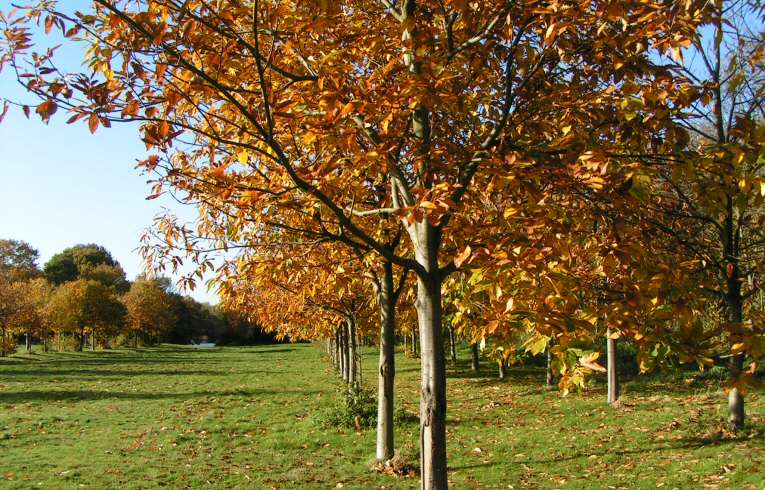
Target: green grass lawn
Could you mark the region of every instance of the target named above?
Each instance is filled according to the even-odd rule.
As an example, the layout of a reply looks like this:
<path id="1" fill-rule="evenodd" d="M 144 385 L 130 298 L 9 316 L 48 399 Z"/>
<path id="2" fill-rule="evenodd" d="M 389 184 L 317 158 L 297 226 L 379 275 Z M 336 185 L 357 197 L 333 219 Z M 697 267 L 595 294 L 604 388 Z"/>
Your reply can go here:
<path id="1" fill-rule="evenodd" d="M 309 345 L 280 345 L 200 351 L 174 345 L 149 349 L 22 355 L 0 361 L 0 482 L 2 488 L 336 488 L 415 488 L 418 480 L 375 473 L 368 469 L 374 454 L 375 431 L 322 429 L 315 416 L 331 403 L 339 383 L 318 347 Z M 449 371 L 448 444 L 450 479 L 454 488 L 765 488 L 765 409 L 756 393 L 748 397 L 749 430 L 735 438 L 719 430 L 724 413 L 723 397 L 716 386 L 653 379 L 625 383 L 623 405 L 616 410 L 605 405 L 602 384 L 583 394 L 563 397 L 542 387 L 543 372 L 535 368 L 510 368 L 508 379 L 497 381 L 493 370 L 471 376 L 465 363 Z M 398 355 L 397 397 L 408 412 L 416 412 L 418 392 L 418 362 Z M 416 422 L 398 427 L 396 445 L 405 457 L 416 460 L 418 435 Z M 364 383 L 375 385 L 376 357 L 372 350 L 364 350 Z"/>

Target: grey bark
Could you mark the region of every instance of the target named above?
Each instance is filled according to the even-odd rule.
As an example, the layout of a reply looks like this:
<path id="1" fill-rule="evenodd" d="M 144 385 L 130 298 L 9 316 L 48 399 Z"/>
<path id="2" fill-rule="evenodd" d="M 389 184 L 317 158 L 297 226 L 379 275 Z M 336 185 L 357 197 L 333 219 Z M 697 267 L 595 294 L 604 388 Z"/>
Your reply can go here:
<path id="1" fill-rule="evenodd" d="M 344 324 L 343 326 L 340 327 L 340 342 L 341 364 L 341 375 L 343 380 L 347 383 L 349 382 L 348 352 L 347 335 L 347 330 Z"/>
<path id="2" fill-rule="evenodd" d="M 377 461 L 386 461 L 394 457 L 394 425 L 393 421 L 394 401 L 395 357 L 395 307 L 396 299 L 393 280 L 393 268 L 391 262 L 385 262 L 384 267 L 384 273 L 378 293 L 378 300 L 380 319 L 380 351 L 379 356 L 377 428 L 376 455 Z"/>
<path id="3" fill-rule="evenodd" d="M 732 336 L 731 343 L 737 342 L 736 333 L 740 330 L 743 320 L 743 303 L 741 274 L 739 260 L 739 245 L 741 238 L 740 231 L 734 226 L 734 216 L 732 203 L 729 197 L 723 239 L 726 261 L 728 262 L 726 303 L 727 309 L 727 321 L 735 329 Z M 732 388 L 728 395 L 728 422 L 731 430 L 738 430 L 743 428 L 745 424 L 745 408 L 743 394 L 736 388 Z M 728 365 L 730 378 L 733 382 L 738 379 L 743 369 L 744 355 L 740 353 L 730 356 Z"/>
<path id="4" fill-rule="evenodd" d="M 480 368 L 479 359 L 478 345 L 475 343 L 471 343 L 471 369 L 474 373 L 478 373 Z"/>
<path id="5" fill-rule="evenodd" d="M 355 386 L 358 381 L 357 346 L 355 331 L 355 323 L 353 319 L 348 319 L 346 322 L 348 341 L 348 383 Z"/>
<path id="6" fill-rule="evenodd" d="M 552 366 L 552 357 L 551 348 L 553 345 L 553 340 L 551 339 L 548 343 L 546 350 L 546 385 L 548 388 L 553 386 L 555 379 L 554 372 Z"/>
<path id="7" fill-rule="evenodd" d="M 617 340 L 611 338 L 612 331 L 608 327 L 607 332 L 607 400 L 609 404 L 614 404 L 619 400 L 620 390 L 618 375 L 618 362 L 616 348 Z"/>
<path id="8" fill-rule="evenodd" d="M 421 488 L 426 489 L 448 489 L 446 443 L 446 383 L 444 351 L 442 337 L 441 312 L 441 285 L 439 277 L 425 278 L 418 277 L 417 311 L 420 332 L 421 374 L 420 430 L 421 434 Z"/>
<path id="9" fill-rule="evenodd" d="M 503 357 L 498 362 L 498 376 L 501 380 L 505 379 L 506 375 L 506 363 Z"/>
<path id="10" fill-rule="evenodd" d="M 421 490 L 440 490 L 448 488 L 446 441 L 446 375 L 443 335 L 441 295 L 442 279 L 438 263 L 438 251 L 440 247 L 440 231 L 426 220 L 408 226 L 408 230 L 415 249 L 415 258 L 424 270 L 417 273 L 417 296 L 416 305 L 420 340 L 421 372 L 420 423 L 420 446 Z"/>
<path id="11" fill-rule="evenodd" d="M 449 337 L 450 345 L 451 361 L 453 366 L 457 365 L 456 341 L 456 338 L 453 326 L 449 326 Z"/>

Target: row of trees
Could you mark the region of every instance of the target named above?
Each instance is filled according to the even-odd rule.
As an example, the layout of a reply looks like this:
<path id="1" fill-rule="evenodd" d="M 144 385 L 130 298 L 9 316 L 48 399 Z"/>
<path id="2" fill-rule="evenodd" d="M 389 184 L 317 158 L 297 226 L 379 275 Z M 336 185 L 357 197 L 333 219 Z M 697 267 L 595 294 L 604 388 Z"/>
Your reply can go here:
<path id="1" fill-rule="evenodd" d="M 55 336 L 60 341 L 65 338 L 73 339 L 78 350 L 84 349 L 89 339 L 92 349 L 98 344 L 106 348 L 116 343 L 149 344 L 164 340 L 183 342 L 202 337 L 227 337 L 230 342 L 256 334 L 234 315 L 222 315 L 216 309 L 175 293 L 168 278 L 153 280 L 140 277 L 133 282 L 126 280 L 124 271 L 107 250 L 97 245 L 77 245 L 51 257 L 42 270 L 37 267 L 39 253 L 27 243 L 14 240 L 0 240 L 0 329 L 2 333 L 2 356 L 16 350 L 17 337 L 24 336 L 27 350 L 31 349 L 32 339 L 39 339 L 47 350 Z"/>
<path id="2" fill-rule="evenodd" d="M 378 459 L 392 457 L 393 339 L 397 328 L 417 336 L 421 361 L 421 467 L 423 488 L 447 488 L 445 334 L 453 329 L 473 343 L 486 345 L 504 362 L 520 348 L 536 353 L 547 350 L 562 389 L 583 386 L 587 376 L 600 370 L 598 339 L 628 338 L 637 346 L 642 371 L 676 361 L 707 366 L 723 353 L 730 361 L 730 423 L 734 429 L 744 425 L 743 397 L 765 348 L 759 295 L 763 262 L 764 150 L 762 6 L 755 1 L 532 2 L 436 0 L 268 1 L 95 0 L 90 13 L 63 13 L 49 0 L 0 18 L 5 27 L 0 59 L 39 100 L 35 110 L 46 123 L 59 108 L 70 112 L 69 122 L 87 121 L 91 132 L 116 122 L 139 122 L 146 147 L 156 151 L 139 166 L 154 178 L 153 198 L 167 191 L 199 208 L 199 222 L 188 228 L 169 215 L 156 220 L 143 253 L 160 266 L 193 261 L 198 275 L 211 270 L 210 254 L 228 250 L 215 280 L 226 304 L 282 336 L 331 339 L 352 349 L 353 332 L 377 332 L 380 340 Z M 31 24 L 86 44 L 88 73 L 63 73 L 53 51 L 33 50 Z"/>

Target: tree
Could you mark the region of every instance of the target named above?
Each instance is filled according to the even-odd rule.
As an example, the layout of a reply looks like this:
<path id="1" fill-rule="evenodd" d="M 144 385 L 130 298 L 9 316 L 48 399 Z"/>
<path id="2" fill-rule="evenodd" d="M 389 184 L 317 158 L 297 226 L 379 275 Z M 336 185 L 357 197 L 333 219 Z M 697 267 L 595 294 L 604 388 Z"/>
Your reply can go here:
<path id="1" fill-rule="evenodd" d="M 119 300 L 112 289 L 96 281 L 81 279 L 64 283 L 55 290 L 47 306 L 47 315 L 52 328 L 59 333 L 68 333 L 76 335 L 79 340 L 78 350 L 83 350 L 85 344 L 87 331 L 93 335 L 100 334 L 104 338 L 115 333 L 124 323 L 125 317 L 125 307 Z"/>
<path id="2" fill-rule="evenodd" d="M 695 103 L 676 115 L 678 130 L 684 134 L 684 139 L 672 147 L 659 147 L 642 159 L 646 166 L 635 176 L 640 204 L 645 213 L 627 218 L 659 236 L 665 253 L 675 254 L 678 262 L 690 264 L 706 299 L 720 306 L 722 320 L 716 335 L 723 347 L 715 346 L 729 356 L 729 424 L 733 430 L 743 428 L 745 415 L 743 394 L 752 383 L 754 368 L 745 373 L 744 362 L 747 355 L 755 359 L 765 353 L 764 329 L 752 319 L 758 314 L 752 299 L 762 288 L 763 252 L 765 248 L 765 236 L 763 232 L 765 184 L 765 149 L 762 144 L 765 127 L 765 111 L 762 105 L 765 83 L 762 6 L 756 3 L 720 0 L 709 5 L 706 11 L 709 27 L 706 34 L 696 38 L 686 51 L 664 61 L 678 84 L 683 84 Z"/>
<path id="3" fill-rule="evenodd" d="M 15 340 L 12 334 L 14 325 L 19 315 L 23 313 L 24 308 L 23 295 L 23 291 L 18 287 L 18 283 L 13 282 L 4 274 L 0 274 L 0 331 L 2 335 L 0 339 L 0 356 L 4 357 L 10 353 L 15 352 Z"/>
<path id="4" fill-rule="evenodd" d="M 143 338 L 143 342 L 149 344 L 154 342 L 170 331 L 176 323 L 178 318 L 173 302 L 160 283 L 149 280 L 137 280 L 131 286 L 124 299 L 127 310 L 127 317 L 128 325 L 135 335 L 136 342 L 140 333 Z"/>
<path id="5" fill-rule="evenodd" d="M 119 265 L 105 248 L 99 245 L 93 244 L 81 245 L 83 244 L 65 249 L 60 253 L 55 255 L 45 264 L 44 269 L 45 275 L 51 283 L 58 285 L 68 281 L 76 280 L 85 272 L 102 265 L 115 267 L 119 267 Z M 122 274 L 124 280 L 124 271 Z"/>
<path id="6" fill-rule="evenodd" d="M 93 265 L 86 263 L 78 267 L 80 278 L 85 279 L 94 280 L 106 286 L 114 289 L 117 293 L 122 294 L 126 293 L 130 288 L 130 283 L 126 278 L 125 272 L 119 264 L 111 265 L 104 263 Z"/>
<path id="7" fill-rule="evenodd" d="M 26 242 L 10 239 L 2 239 L 0 242 L 0 273 L 5 274 L 13 281 L 29 279 L 39 274 L 39 268 L 37 262 L 39 259 L 39 252 Z"/>
<path id="8" fill-rule="evenodd" d="M 542 6 L 531 3 L 436 1 L 260 2 L 131 2 L 96 0 L 93 15 L 63 17 L 47 6 L 23 11 L 32 22 L 50 16 L 47 24 L 73 36 L 82 29 L 91 34 L 88 64 L 96 74 L 60 74 L 45 53 L 35 59 L 47 69 L 28 73 L 19 61 L 32 42 L 25 25 L 5 20 L 6 61 L 19 71 L 26 87 L 44 98 L 36 110 L 46 122 L 60 106 L 73 113 L 71 120 L 87 120 L 91 131 L 119 120 L 142 120 L 144 142 L 163 151 L 142 163 L 142 168 L 159 174 L 154 196 L 167 188 L 187 194 L 190 201 L 234 201 L 243 209 L 269 209 L 274 206 L 317 211 L 339 239 L 357 242 L 381 257 L 416 274 L 421 363 L 421 464 L 423 488 L 447 488 L 445 367 L 442 337 L 441 285 L 456 268 L 452 258 L 465 248 L 475 230 L 463 218 L 475 209 L 487 187 L 472 187 L 476 180 L 499 183 L 513 173 L 530 179 L 540 168 L 564 169 L 580 175 L 593 173 L 579 157 L 613 139 L 601 135 L 627 129 L 632 122 L 613 118 L 612 110 L 628 82 L 638 93 L 658 82 L 647 48 L 670 49 L 684 44 L 692 33 L 698 2 L 569 5 L 561 1 Z M 392 216 L 400 219 L 409 240 L 406 255 L 389 251 L 378 238 L 376 225 Z M 245 221 L 273 218 L 246 213 L 220 216 L 234 235 Z M 62 27 L 75 22 L 75 31 Z"/>

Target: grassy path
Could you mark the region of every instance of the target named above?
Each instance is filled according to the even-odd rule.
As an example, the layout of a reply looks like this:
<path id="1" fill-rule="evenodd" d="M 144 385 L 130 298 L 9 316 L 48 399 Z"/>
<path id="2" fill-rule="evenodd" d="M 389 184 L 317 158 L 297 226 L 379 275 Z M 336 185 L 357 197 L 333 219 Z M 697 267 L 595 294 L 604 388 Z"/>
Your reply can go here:
<path id="1" fill-rule="evenodd" d="M 373 473 L 367 469 L 374 452 L 374 431 L 326 430 L 319 427 L 314 416 L 331 402 L 337 382 L 316 347 L 305 344 L 198 351 L 178 346 L 108 352 L 22 355 L 0 361 L 0 488 L 336 488 L 415 488 L 418 481 Z M 464 364 L 450 372 L 448 441 L 453 488 L 765 488 L 765 405 L 755 393 L 748 405 L 751 428 L 737 439 L 717 430 L 724 406 L 715 386 L 654 382 L 626 383 L 623 408 L 615 410 L 605 406 L 602 388 L 564 398 L 541 388 L 543 373 L 534 369 L 511 368 L 507 381 L 496 381 L 492 371 L 471 376 Z M 418 363 L 400 356 L 398 360 L 397 397 L 408 412 L 416 413 Z M 416 459 L 418 425 L 411 423 L 398 428 L 396 445 L 407 458 Z M 375 383 L 375 354 L 369 349 L 364 356 L 365 384 Z"/>

